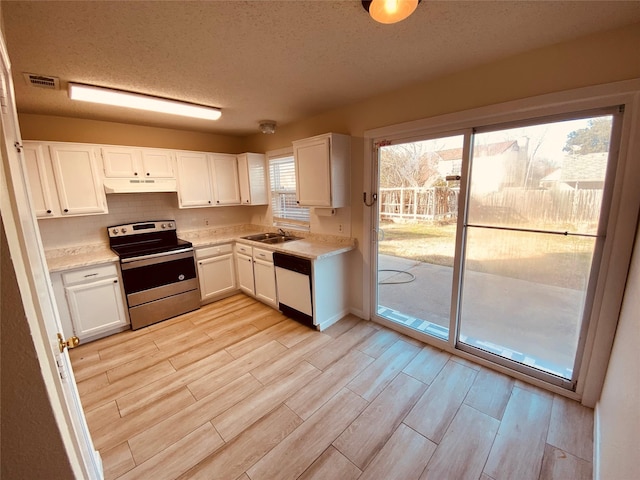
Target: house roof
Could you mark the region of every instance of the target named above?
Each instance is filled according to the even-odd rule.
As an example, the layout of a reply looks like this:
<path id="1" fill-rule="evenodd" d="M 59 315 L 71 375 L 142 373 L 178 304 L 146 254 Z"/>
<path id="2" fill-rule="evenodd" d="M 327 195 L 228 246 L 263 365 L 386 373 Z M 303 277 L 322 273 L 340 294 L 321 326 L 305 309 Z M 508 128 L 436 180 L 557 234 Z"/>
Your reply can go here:
<path id="1" fill-rule="evenodd" d="M 423 1 L 411 17 L 395 25 L 380 25 L 371 19 L 358 0 L 239 1 L 168 2 L 158 1 L 26 1 L 2 1 L 4 32 L 12 65 L 18 112 L 85 118 L 238 135 L 257 133 L 259 120 L 272 119 L 283 125 L 382 94 L 524 52 L 640 21 L 640 1 L 590 1 L 587 8 L 576 8 L 576 1 L 538 2 Z M 223 117 L 215 123 L 70 101 L 65 90 L 69 81 L 97 85 L 221 107 Z M 28 86 L 22 73 L 60 77 L 61 91 Z"/>

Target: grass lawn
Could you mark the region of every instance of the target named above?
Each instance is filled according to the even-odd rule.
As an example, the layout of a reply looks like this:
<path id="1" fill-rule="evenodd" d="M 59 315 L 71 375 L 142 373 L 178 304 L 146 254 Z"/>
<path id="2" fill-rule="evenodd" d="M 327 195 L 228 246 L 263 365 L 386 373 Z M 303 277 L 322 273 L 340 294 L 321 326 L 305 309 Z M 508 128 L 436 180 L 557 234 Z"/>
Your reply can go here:
<path id="1" fill-rule="evenodd" d="M 543 234 L 517 233 L 475 228 L 468 231 L 468 237 L 465 268 L 475 271 L 499 275 L 551 285 L 582 290 L 586 289 L 586 284 L 589 274 L 594 240 L 590 238 Z M 381 233 L 379 237 L 379 253 L 444 266 L 453 266 L 456 228 L 456 224 L 399 223 L 385 222 L 380 225 Z"/>

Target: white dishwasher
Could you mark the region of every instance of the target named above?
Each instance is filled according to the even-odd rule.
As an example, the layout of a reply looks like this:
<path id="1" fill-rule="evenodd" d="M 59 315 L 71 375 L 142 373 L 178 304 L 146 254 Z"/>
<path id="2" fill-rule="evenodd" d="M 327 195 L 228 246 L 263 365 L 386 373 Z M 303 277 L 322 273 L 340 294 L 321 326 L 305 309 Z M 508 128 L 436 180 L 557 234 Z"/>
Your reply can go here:
<path id="1" fill-rule="evenodd" d="M 311 278 L 311 260 L 281 253 L 275 251 L 273 258 L 275 269 L 279 308 L 282 313 L 295 320 L 314 329 L 313 314 L 313 308 Z"/>

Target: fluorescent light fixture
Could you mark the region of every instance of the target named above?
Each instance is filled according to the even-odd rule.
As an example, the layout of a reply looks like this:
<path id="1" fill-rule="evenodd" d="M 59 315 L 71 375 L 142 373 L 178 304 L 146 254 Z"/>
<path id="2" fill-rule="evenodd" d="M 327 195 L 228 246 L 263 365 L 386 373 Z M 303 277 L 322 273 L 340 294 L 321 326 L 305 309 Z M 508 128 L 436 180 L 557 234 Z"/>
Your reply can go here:
<path id="1" fill-rule="evenodd" d="M 131 108 L 209 120 L 216 120 L 220 118 L 222 111 L 218 108 L 198 105 L 140 94 L 101 87 L 71 83 L 69 83 L 69 97 L 74 100 Z"/>

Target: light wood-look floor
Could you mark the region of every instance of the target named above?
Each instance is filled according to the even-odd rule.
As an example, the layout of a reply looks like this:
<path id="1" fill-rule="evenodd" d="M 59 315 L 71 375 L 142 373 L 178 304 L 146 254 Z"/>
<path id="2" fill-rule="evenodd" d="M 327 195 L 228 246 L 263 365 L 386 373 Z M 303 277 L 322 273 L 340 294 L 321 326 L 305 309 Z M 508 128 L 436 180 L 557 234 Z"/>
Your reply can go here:
<path id="1" fill-rule="evenodd" d="M 187 314 L 134 332 L 128 331 L 79 347 L 71 352 L 72 362 L 95 447 L 101 452 L 107 479 L 221 479 L 226 480 L 349 479 L 483 479 L 591 479 L 593 412 L 577 403 L 498 374 L 367 321 L 349 316 L 320 334 L 243 295 L 237 295 Z"/>

